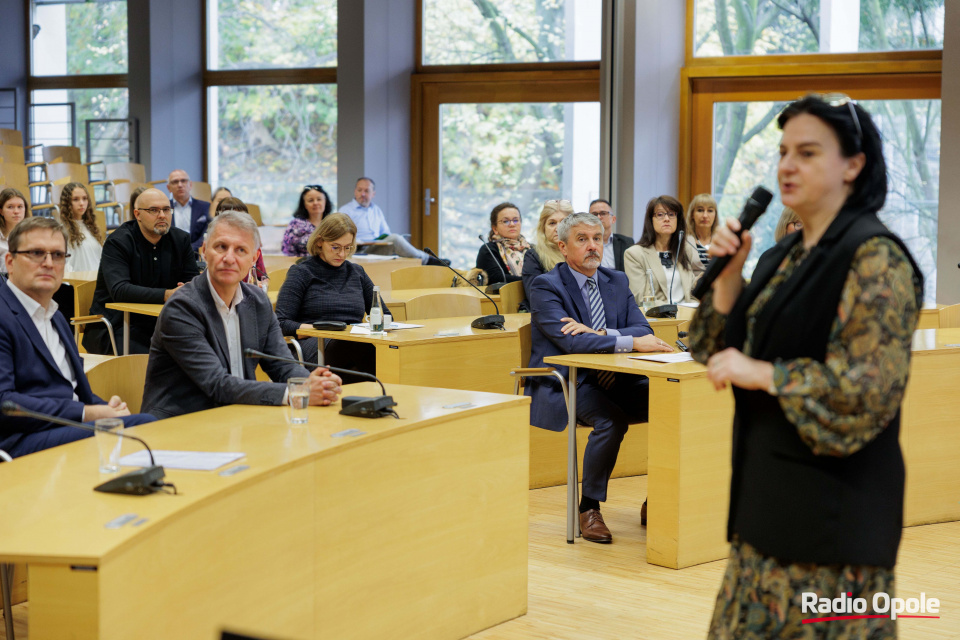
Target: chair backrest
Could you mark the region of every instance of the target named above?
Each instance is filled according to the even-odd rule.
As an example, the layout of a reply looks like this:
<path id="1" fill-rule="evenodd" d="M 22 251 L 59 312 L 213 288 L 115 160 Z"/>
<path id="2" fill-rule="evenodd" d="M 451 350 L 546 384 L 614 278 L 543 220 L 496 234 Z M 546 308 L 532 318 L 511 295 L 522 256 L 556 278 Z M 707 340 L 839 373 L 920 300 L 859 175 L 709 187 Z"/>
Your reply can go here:
<path id="1" fill-rule="evenodd" d="M 122 210 L 122 216 L 121 223 L 133 219 L 133 213 L 130 206 L 130 199 L 132 192 L 141 187 L 149 187 L 147 183 L 127 182 L 117 183 L 113 186 L 115 202 L 118 202 Z"/>
<path id="2" fill-rule="evenodd" d="M 407 267 L 391 271 L 391 288 L 395 290 L 408 289 L 437 288 L 451 287 L 455 277 L 448 268 L 441 266 L 428 266 Z"/>
<path id="3" fill-rule="evenodd" d="M 473 296 L 450 293 L 437 293 L 417 296 L 406 301 L 405 306 L 407 320 L 414 320 L 460 316 L 481 315 L 481 302 L 479 298 Z"/>
<path id="4" fill-rule="evenodd" d="M 28 171 L 25 165 L 21 163 L 0 162 L 0 186 L 5 187 L 11 187 L 16 189 L 28 197 L 29 187 Z"/>
<path id="5" fill-rule="evenodd" d="M 195 199 L 204 201 L 209 203 L 212 199 L 212 192 L 209 183 L 197 181 L 192 181 L 192 187 L 191 196 Z"/>
<path id="6" fill-rule="evenodd" d="M 88 281 L 74 285 L 74 317 L 81 317 L 89 315 L 90 310 L 96 288 L 96 281 Z M 79 331 L 82 333 L 86 325 L 78 325 Z"/>
<path id="7" fill-rule="evenodd" d="M 146 178 L 145 168 L 144 164 L 125 162 L 120 162 L 118 163 L 111 163 L 105 164 L 106 179 L 115 181 L 118 180 L 125 180 L 131 183 L 146 184 Z"/>
<path id="8" fill-rule="evenodd" d="M 522 281 L 517 281 L 504 285 L 499 289 L 500 301 L 499 305 L 501 313 L 518 313 L 520 304 L 523 300 L 525 296 Z"/>
<path id="9" fill-rule="evenodd" d="M 4 144 L 0 146 L 0 161 L 18 164 L 25 164 L 25 157 L 23 147 L 12 145 Z"/>
<path id="10" fill-rule="evenodd" d="M 22 134 L 19 130 L 15 129 L 0 128 L 0 145 L 10 145 L 23 147 L 23 139 Z"/>
<path id="11" fill-rule="evenodd" d="M 272 291 L 279 291 L 286 279 L 290 267 L 274 269 L 273 271 L 268 271 L 267 275 L 269 279 L 269 289 Z"/>
<path id="12" fill-rule="evenodd" d="M 939 328 L 960 328 L 960 304 L 955 304 L 943 308 L 939 310 Z"/>
<path id="13" fill-rule="evenodd" d="M 62 181 L 65 179 L 86 184 L 90 183 L 88 168 L 82 164 L 64 161 L 52 162 L 47 165 L 47 175 L 49 180 L 53 182 Z M 43 151 L 46 151 L 46 146 Z"/>
<path id="14" fill-rule="evenodd" d="M 258 227 L 263 225 L 260 206 L 257 204 L 249 203 L 245 203 L 248 209 L 249 214 L 253 218 L 256 223 Z"/>
<path id="15" fill-rule="evenodd" d="M 107 399 L 114 395 L 118 395 L 127 405 L 131 413 L 139 413 L 141 408 L 148 358 L 149 354 L 137 354 L 110 358 L 100 363 L 91 368 L 86 374 L 93 392 L 102 398 Z"/>
<path id="16" fill-rule="evenodd" d="M 73 146 L 44 146 L 42 149 L 42 156 L 44 161 L 48 163 L 65 163 L 82 164 L 80 148 Z"/>

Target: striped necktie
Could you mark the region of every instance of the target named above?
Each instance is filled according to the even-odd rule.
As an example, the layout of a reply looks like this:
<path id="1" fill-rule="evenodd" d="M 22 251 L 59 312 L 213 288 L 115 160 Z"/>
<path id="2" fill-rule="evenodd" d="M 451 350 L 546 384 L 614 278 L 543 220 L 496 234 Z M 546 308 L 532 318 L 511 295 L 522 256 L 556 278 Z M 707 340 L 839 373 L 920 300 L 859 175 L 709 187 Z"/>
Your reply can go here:
<path id="1" fill-rule="evenodd" d="M 590 305 L 591 320 L 592 328 L 597 331 L 606 329 L 606 323 L 603 303 L 597 283 L 592 277 L 587 280 L 588 290 L 588 298 Z M 614 373 L 607 371 L 598 371 L 597 376 L 601 387 L 608 389 L 612 386 L 614 379 Z"/>

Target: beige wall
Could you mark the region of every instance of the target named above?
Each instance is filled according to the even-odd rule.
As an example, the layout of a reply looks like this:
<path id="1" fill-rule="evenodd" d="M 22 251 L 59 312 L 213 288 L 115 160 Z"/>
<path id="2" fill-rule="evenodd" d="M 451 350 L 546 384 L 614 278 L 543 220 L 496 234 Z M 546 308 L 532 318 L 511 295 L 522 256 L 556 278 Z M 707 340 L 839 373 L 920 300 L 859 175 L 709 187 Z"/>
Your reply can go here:
<path id="1" fill-rule="evenodd" d="M 950 143 L 960 141 L 960 2 L 945 2 L 945 32 L 943 54 L 942 93 L 942 115 L 937 267 L 938 272 L 936 301 L 945 304 L 960 303 L 960 207 L 960 146 Z"/>

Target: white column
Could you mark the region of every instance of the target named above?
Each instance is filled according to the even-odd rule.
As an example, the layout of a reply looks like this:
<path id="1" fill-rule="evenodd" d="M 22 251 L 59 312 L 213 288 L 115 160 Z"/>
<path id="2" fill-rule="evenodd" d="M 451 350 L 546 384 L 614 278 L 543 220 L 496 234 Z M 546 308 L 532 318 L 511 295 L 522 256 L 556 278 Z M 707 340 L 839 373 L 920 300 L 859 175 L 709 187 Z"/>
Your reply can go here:
<path id="1" fill-rule="evenodd" d="M 860 10 L 860 0 L 820 0 L 820 53 L 835 53 L 856 52 L 859 48 Z"/>

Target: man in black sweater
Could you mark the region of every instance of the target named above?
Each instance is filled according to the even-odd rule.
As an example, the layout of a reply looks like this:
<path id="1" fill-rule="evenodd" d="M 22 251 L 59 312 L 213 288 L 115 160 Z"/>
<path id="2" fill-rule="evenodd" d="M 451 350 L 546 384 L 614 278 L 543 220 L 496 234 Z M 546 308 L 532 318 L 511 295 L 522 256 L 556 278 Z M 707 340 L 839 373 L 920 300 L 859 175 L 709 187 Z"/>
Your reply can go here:
<path id="1" fill-rule="evenodd" d="M 134 211 L 135 220 L 128 221 L 110 234 L 104 244 L 94 297 L 90 313 L 104 315 L 112 324 L 119 350 L 123 341 L 123 312 L 105 308 L 107 303 L 116 302 L 163 304 L 176 289 L 199 274 L 195 253 L 191 246 L 189 234 L 172 226 L 172 209 L 170 202 L 162 192 L 156 189 L 148 189 L 139 196 Z M 129 353 L 148 353 L 151 339 L 156 325 L 156 318 L 140 314 L 130 314 Z M 106 330 L 101 324 L 89 324 L 84 332 L 83 345 L 89 353 L 112 354 L 112 347 Z"/>

